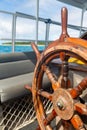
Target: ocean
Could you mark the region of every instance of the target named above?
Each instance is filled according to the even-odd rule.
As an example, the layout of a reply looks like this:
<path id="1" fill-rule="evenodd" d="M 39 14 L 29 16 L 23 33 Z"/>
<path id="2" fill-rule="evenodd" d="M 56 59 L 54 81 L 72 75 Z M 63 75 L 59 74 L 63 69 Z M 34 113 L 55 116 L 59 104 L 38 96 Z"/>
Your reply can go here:
<path id="1" fill-rule="evenodd" d="M 24 52 L 33 51 L 32 47 L 28 45 L 27 46 L 25 45 L 26 46 L 16 45 L 15 48 L 15 52 Z M 11 53 L 12 51 L 12 46 L 4 45 L 5 46 L 1 45 L 0 46 L 0 53 Z M 38 46 L 39 51 L 40 50 L 44 50 L 45 48 L 45 46 Z"/>

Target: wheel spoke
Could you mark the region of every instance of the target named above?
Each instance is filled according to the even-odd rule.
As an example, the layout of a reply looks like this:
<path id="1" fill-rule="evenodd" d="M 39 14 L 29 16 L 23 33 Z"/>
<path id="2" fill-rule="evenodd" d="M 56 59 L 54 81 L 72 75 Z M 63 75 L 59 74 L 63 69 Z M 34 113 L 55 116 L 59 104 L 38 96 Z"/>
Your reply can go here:
<path id="1" fill-rule="evenodd" d="M 37 59 L 38 60 L 40 56 L 40 53 L 35 43 L 31 43 L 31 45 L 36 55 Z"/>
<path id="2" fill-rule="evenodd" d="M 50 123 L 57 115 L 54 109 L 53 109 L 51 113 L 47 115 L 47 116 L 43 121 L 44 125 L 48 128 L 45 130 L 52 130 L 51 126 L 49 126 Z M 40 130 L 40 127 L 39 127 L 35 130 Z"/>
<path id="3" fill-rule="evenodd" d="M 49 92 L 44 91 L 42 89 L 40 90 L 39 91 L 38 89 L 37 94 L 42 96 L 50 100 L 51 102 L 52 100 L 52 94 L 48 93 Z M 25 88 L 29 90 L 31 92 L 32 92 L 32 88 L 28 85 L 25 85 Z"/>
<path id="4" fill-rule="evenodd" d="M 79 118 L 79 114 L 78 116 L 77 114 L 73 116 L 71 120 L 71 122 L 73 126 L 76 130 L 86 130 L 86 129 L 80 117 Z"/>
<path id="5" fill-rule="evenodd" d="M 32 87 L 28 85 L 25 85 L 24 87 L 31 92 L 32 92 Z"/>
<path id="6" fill-rule="evenodd" d="M 47 115 L 47 116 L 44 120 L 44 124 L 47 125 L 54 119 L 57 115 L 54 109 L 53 109 L 51 113 Z"/>
<path id="7" fill-rule="evenodd" d="M 53 130 L 50 125 L 47 125 L 45 130 Z M 38 126 L 36 130 L 40 130 L 42 129 Z"/>
<path id="8" fill-rule="evenodd" d="M 46 130 L 53 130 L 51 126 L 49 125 L 47 125 L 46 128 Z"/>
<path id="9" fill-rule="evenodd" d="M 69 83 L 68 75 L 69 67 L 68 62 L 69 56 L 67 56 L 65 52 L 61 52 L 60 54 L 60 58 L 62 61 L 62 75 L 61 84 L 62 88 L 68 88 L 70 86 Z"/>
<path id="10" fill-rule="evenodd" d="M 71 126 L 70 122 L 63 120 L 62 119 L 63 126 L 63 130 L 69 130 Z"/>
<path id="11" fill-rule="evenodd" d="M 80 103 L 76 103 L 75 106 L 75 110 L 79 112 L 80 114 L 87 115 L 87 105 Z"/>
<path id="12" fill-rule="evenodd" d="M 50 100 L 51 102 L 52 100 L 52 94 L 49 93 L 45 91 L 41 90 L 40 89 L 37 93 L 42 96 Z"/>
<path id="13" fill-rule="evenodd" d="M 45 71 L 47 76 L 50 81 L 51 81 L 53 90 L 57 90 L 60 86 L 59 82 L 57 81 L 55 76 L 51 71 L 48 66 L 44 65 L 42 66 L 44 67 L 42 67 L 44 71 Z"/>
<path id="14" fill-rule="evenodd" d="M 72 97 L 75 98 L 79 96 L 81 93 L 82 95 L 83 89 L 84 91 L 87 87 L 87 77 L 83 79 L 79 84 L 80 85 L 78 85 L 74 88 L 69 91 Z"/>

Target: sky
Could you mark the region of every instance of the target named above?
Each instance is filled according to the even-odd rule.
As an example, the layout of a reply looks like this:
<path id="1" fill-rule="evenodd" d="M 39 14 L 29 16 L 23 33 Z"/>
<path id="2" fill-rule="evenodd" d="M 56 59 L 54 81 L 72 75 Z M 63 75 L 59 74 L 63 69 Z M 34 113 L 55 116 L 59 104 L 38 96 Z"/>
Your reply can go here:
<path id="1" fill-rule="evenodd" d="M 60 22 L 61 22 L 61 8 L 63 7 L 67 7 L 68 11 L 68 23 L 80 26 L 81 14 L 81 9 L 76 8 L 60 2 L 56 0 L 38 0 L 40 1 L 39 6 L 39 17 L 46 18 L 48 19 L 49 18 L 55 21 Z M 36 0 L 0 0 L 0 9 L 1 11 L 5 11 L 12 12 L 12 13 L 19 12 L 31 15 L 36 16 Z M 17 17 L 16 22 L 16 38 L 19 39 L 35 39 L 36 33 L 35 34 L 36 26 L 36 22 L 33 20 L 26 19 Z M 11 38 L 12 36 L 12 15 L 0 13 L 0 39 L 3 38 Z M 51 24 L 50 27 L 49 40 L 54 40 L 58 39 L 61 33 L 61 27 L 54 25 Z M 45 40 L 45 33 L 46 27 L 45 23 L 41 22 L 39 22 L 39 28 L 38 39 L 41 40 Z M 79 36 L 79 32 L 71 29 L 68 29 L 68 32 L 70 36 L 77 37 Z M 87 18 L 87 14 L 85 12 L 85 21 L 87 21 L 86 18 Z M 87 22 L 85 22 L 84 21 L 83 26 L 86 26 L 87 24 Z"/>

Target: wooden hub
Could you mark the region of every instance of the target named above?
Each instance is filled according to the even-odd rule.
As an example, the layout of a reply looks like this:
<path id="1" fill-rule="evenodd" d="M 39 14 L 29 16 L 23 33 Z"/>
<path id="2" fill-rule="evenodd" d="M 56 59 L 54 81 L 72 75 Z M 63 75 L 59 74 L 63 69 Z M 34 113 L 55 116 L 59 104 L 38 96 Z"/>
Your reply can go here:
<path id="1" fill-rule="evenodd" d="M 65 120 L 68 120 L 73 116 L 74 112 L 74 105 L 73 100 L 71 96 L 67 90 L 60 88 L 54 92 L 53 97 L 53 106 L 56 112 L 59 117 Z"/>

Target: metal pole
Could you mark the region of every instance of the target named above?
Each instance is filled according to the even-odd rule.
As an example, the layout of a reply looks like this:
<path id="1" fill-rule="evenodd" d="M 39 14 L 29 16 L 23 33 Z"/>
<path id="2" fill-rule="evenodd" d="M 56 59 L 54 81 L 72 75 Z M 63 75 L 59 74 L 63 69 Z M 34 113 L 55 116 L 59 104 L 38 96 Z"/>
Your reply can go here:
<path id="1" fill-rule="evenodd" d="M 37 45 L 38 41 L 38 26 L 39 14 L 39 0 L 35 1 L 37 2 L 36 5 L 36 42 L 35 42 Z"/>
<path id="2" fill-rule="evenodd" d="M 84 7 L 82 10 L 81 20 L 80 29 L 80 34 L 79 34 L 81 37 L 82 28 L 83 24 L 83 20 L 85 9 Z"/>
<path id="3" fill-rule="evenodd" d="M 46 43 L 45 41 L 45 47 L 49 46 L 48 45 L 49 37 L 49 33 L 51 20 L 49 18 L 46 23 L 45 21 L 46 25 L 46 30 L 45 39 Z"/>
<path id="4" fill-rule="evenodd" d="M 13 14 L 12 25 L 12 52 L 15 52 L 15 44 L 16 32 L 16 16 L 17 15 Z"/>

